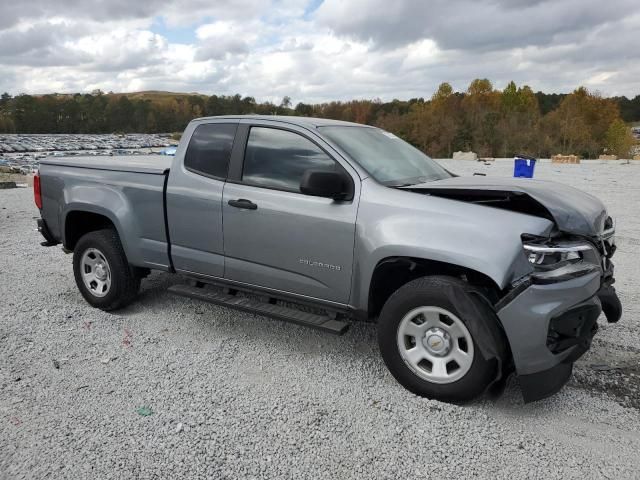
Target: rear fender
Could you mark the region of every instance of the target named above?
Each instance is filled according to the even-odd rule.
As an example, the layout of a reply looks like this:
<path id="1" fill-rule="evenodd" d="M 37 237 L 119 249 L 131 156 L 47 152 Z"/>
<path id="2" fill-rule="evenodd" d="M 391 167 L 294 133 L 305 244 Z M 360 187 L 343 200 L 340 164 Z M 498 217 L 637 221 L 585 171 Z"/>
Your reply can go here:
<path id="1" fill-rule="evenodd" d="M 93 185 L 77 185 L 65 189 L 64 209 L 62 213 L 62 226 L 63 244 L 67 245 L 66 233 L 69 214 L 76 211 L 93 213 L 104 216 L 111 221 L 117 232 L 126 255 L 130 263 L 135 264 L 142 262 L 142 254 L 130 238 L 137 238 L 138 232 L 138 226 L 132 221 L 131 206 L 123 192 L 108 185 L 97 186 Z"/>

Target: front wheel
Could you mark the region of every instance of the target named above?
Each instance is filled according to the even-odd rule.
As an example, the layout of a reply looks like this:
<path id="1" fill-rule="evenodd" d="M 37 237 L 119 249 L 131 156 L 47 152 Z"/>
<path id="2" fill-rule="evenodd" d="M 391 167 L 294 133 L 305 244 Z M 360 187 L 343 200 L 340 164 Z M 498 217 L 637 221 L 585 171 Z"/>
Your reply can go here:
<path id="1" fill-rule="evenodd" d="M 74 276 L 79 290 L 87 302 L 97 308 L 107 311 L 118 309 L 128 305 L 134 299 L 138 292 L 140 284 L 140 280 L 128 263 L 118 236 L 114 229 L 104 229 L 88 233 L 81 237 L 74 249 L 73 260 Z"/>
<path id="2" fill-rule="evenodd" d="M 448 402 L 461 402 L 470 400 L 482 394 L 497 376 L 505 349 L 495 316 L 470 285 L 455 278 L 434 276 L 416 279 L 399 288 L 386 302 L 379 317 L 378 330 L 378 341 L 382 356 L 389 370 L 399 383 L 415 394 Z"/>

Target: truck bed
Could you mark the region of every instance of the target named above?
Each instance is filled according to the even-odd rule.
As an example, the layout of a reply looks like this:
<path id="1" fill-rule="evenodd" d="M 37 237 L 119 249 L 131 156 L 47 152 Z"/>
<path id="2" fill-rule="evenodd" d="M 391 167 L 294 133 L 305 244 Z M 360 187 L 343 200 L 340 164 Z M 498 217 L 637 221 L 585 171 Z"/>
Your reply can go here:
<path id="1" fill-rule="evenodd" d="M 127 172 L 136 173 L 143 173 L 160 175 L 170 168 L 174 157 L 161 155 L 136 155 L 134 156 L 85 156 L 63 157 L 51 157 L 41 160 L 39 164 L 63 166 L 67 167 L 86 168 Z"/>
<path id="2" fill-rule="evenodd" d="M 42 218 L 55 241 L 68 245 L 67 236 L 73 233 L 67 226 L 67 219 L 83 211 L 81 220 L 72 221 L 73 228 L 82 228 L 83 224 L 93 221 L 87 214 L 102 216 L 112 223 L 119 235 L 129 261 L 134 266 L 167 270 L 170 264 L 165 219 L 165 202 L 164 193 L 167 175 L 174 157 L 157 155 L 138 156 L 89 157 L 56 157 L 42 160 L 39 171 L 43 199 Z"/>

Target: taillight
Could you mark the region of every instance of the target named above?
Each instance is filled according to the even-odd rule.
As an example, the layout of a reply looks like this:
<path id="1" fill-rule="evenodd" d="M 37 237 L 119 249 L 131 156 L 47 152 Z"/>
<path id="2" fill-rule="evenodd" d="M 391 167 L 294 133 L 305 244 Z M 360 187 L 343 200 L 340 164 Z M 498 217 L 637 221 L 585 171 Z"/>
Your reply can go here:
<path id="1" fill-rule="evenodd" d="M 38 209 L 42 209 L 42 205 L 41 186 L 40 181 L 39 172 L 37 172 L 34 177 L 34 181 L 33 185 L 34 191 L 34 197 L 35 203 L 38 208 Z"/>

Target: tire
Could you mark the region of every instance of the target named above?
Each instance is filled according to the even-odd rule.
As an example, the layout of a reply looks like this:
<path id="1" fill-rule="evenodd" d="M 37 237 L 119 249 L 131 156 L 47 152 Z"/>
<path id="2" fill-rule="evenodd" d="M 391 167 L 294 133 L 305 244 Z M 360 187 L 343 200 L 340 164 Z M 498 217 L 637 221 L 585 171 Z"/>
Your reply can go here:
<path id="1" fill-rule="evenodd" d="M 129 265 L 117 232 L 112 229 L 104 229 L 88 233 L 81 237 L 74 248 L 73 261 L 73 266 L 76 283 L 81 294 L 90 305 L 105 311 L 110 311 L 125 307 L 135 299 L 140 286 L 140 279 L 135 273 L 134 269 Z"/>
<path id="2" fill-rule="evenodd" d="M 471 285 L 452 277 L 434 276 L 419 278 L 407 283 L 393 293 L 384 305 L 378 320 L 378 342 L 382 357 L 388 369 L 398 382 L 408 390 L 418 395 L 447 402 L 458 403 L 469 401 L 481 395 L 493 381 L 499 378 L 501 366 L 508 350 L 495 314 L 482 299 L 480 292 Z M 496 355 L 485 358 L 485 352 L 492 352 Z"/>

